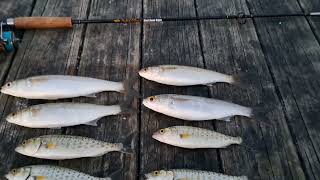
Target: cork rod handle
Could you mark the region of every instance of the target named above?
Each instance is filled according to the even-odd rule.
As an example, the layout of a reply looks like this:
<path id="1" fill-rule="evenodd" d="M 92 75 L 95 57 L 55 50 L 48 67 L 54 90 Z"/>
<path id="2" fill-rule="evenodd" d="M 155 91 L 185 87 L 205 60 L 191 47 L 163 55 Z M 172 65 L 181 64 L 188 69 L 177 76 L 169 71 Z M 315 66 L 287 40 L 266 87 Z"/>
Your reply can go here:
<path id="1" fill-rule="evenodd" d="M 19 29 L 45 29 L 64 28 L 72 28 L 72 22 L 71 17 L 19 17 L 14 19 L 14 26 Z"/>

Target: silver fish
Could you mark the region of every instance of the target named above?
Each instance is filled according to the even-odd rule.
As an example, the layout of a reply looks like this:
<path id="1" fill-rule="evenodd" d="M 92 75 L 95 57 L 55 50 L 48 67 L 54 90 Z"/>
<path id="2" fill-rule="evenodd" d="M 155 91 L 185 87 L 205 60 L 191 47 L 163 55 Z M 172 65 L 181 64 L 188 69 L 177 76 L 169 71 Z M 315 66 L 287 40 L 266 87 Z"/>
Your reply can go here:
<path id="1" fill-rule="evenodd" d="M 247 180 L 249 179 L 245 176 L 231 176 L 223 174 L 207 171 L 192 170 L 186 169 L 174 169 L 165 171 L 167 170 L 154 171 L 145 175 L 146 179 L 149 180 Z"/>
<path id="2" fill-rule="evenodd" d="M 232 144 L 242 144 L 242 137 L 233 137 L 222 134 L 214 131 L 196 127 L 184 126 L 175 126 L 161 129 L 153 134 L 152 137 L 157 140 L 164 143 L 179 147 L 192 149 L 201 148 L 225 148 Z"/>
<path id="3" fill-rule="evenodd" d="M 15 169 L 13 169 L 7 174 L 4 176 L 9 180 L 112 180 L 109 177 L 103 178 L 94 177 L 74 170 L 56 166 L 46 165 L 34 165 L 30 166 L 27 166 Z"/>
<path id="4" fill-rule="evenodd" d="M 124 107 L 117 105 L 106 106 L 83 103 L 48 103 L 46 104 L 35 105 L 19 111 L 14 113 L 9 114 L 6 119 L 8 122 L 27 127 L 32 128 L 57 128 L 77 125 L 84 124 L 88 125 L 97 126 L 97 121 L 104 116 L 115 115 L 119 114 L 124 111 Z"/>
<path id="5" fill-rule="evenodd" d="M 176 65 L 162 65 L 158 66 L 144 68 L 139 71 L 139 75 L 149 80 L 168 85 L 181 86 L 204 85 L 211 85 L 218 82 L 223 82 L 232 84 L 235 83 L 235 78 L 232 76 L 205 69 L 195 67 Z"/>
<path id="6" fill-rule="evenodd" d="M 82 96 L 86 96 L 90 95 L 104 91 L 111 91 L 124 92 L 125 90 L 124 83 L 120 82 L 115 82 L 98 79 L 93 78 L 76 76 L 58 75 L 45 75 L 43 76 L 36 76 L 10 82 L 6 83 L 1 89 L 2 93 L 18 97 L 26 98 L 31 99 L 43 99 L 54 100 L 64 98 L 70 98 Z"/>
<path id="7" fill-rule="evenodd" d="M 143 100 L 143 104 L 147 107 L 153 110 L 166 115 L 185 120 L 195 120 L 193 121 L 202 120 L 210 120 L 215 119 L 219 120 L 230 121 L 230 118 L 237 115 L 249 117 L 253 115 L 251 108 L 246 107 L 228 102 L 214 99 L 194 96 L 183 95 L 171 94 L 163 94 L 149 97 Z"/>
<path id="8" fill-rule="evenodd" d="M 86 157 L 96 157 L 101 156 L 109 152 L 116 151 L 127 153 L 129 153 L 129 149 L 126 149 L 122 143 L 110 143 L 97 140 L 85 137 L 65 135 L 46 135 L 35 138 L 32 138 L 24 141 L 16 147 L 15 151 L 21 154 L 28 156 L 44 159 L 58 160 L 71 159 Z"/>

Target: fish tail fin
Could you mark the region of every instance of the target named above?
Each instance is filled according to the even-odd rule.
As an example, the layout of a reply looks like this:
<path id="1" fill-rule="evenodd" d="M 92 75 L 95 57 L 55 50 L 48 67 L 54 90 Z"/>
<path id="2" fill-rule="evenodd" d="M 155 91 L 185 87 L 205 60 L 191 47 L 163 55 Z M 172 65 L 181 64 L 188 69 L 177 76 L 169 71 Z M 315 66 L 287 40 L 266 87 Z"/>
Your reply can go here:
<path id="1" fill-rule="evenodd" d="M 263 97 L 261 99 L 260 103 L 255 106 L 252 110 L 250 117 L 259 122 L 272 128 L 273 126 L 270 122 L 269 124 L 270 120 L 268 118 L 268 114 L 273 111 L 275 107 L 274 106 L 275 103 L 271 100 L 275 98 L 270 96 L 272 95 L 269 93 L 270 94 L 265 93 Z"/>
<path id="2" fill-rule="evenodd" d="M 247 88 L 251 86 L 257 82 L 260 78 L 257 74 L 253 73 L 240 73 L 236 75 L 233 75 L 232 77 L 231 84 L 233 84 L 242 88 Z"/>
<path id="3" fill-rule="evenodd" d="M 121 110 L 120 114 L 132 114 L 136 112 L 137 112 L 137 110 L 135 106 L 133 105 L 134 101 L 134 98 L 131 96 L 129 96 L 125 98 L 123 102 L 120 103 L 120 110 Z"/>
<path id="4" fill-rule="evenodd" d="M 246 149 L 247 149 L 256 153 L 257 152 L 259 151 L 247 145 L 243 144 L 239 144 L 240 146 L 245 148 Z"/>
<path id="5" fill-rule="evenodd" d="M 131 78 L 123 81 L 124 90 L 123 91 L 119 91 L 122 93 L 127 96 L 132 96 L 136 98 L 142 98 L 142 97 L 139 92 L 134 89 L 134 83 L 138 81 L 137 79 Z"/>
<path id="6" fill-rule="evenodd" d="M 133 147 L 133 141 L 135 137 L 135 135 L 136 134 L 132 133 L 130 135 L 126 137 L 121 140 L 120 141 L 119 146 L 120 144 L 120 148 L 119 152 L 121 152 L 127 154 L 134 154 Z"/>
<path id="7" fill-rule="evenodd" d="M 262 124 L 267 125 L 267 126 L 272 128 L 272 124 L 267 122 L 268 121 L 268 117 L 267 119 L 266 114 L 268 111 L 262 107 L 258 107 L 260 106 L 254 108 L 253 107 L 252 112 L 250 116 L 252 119 Z"/>
<path id="8" fill-rule="evenodd" d="M 123 90 L 121 91 L 119 91 L 127 96 L 132 96 L 137 98 L 141 98 L 141 96 L 139 92 L 134 89 L 135 82 L 138 82 L 138 77 L 135 77 L 134 74 L 136 74 L 132 71 L 134 71 L 134 67 L 130 66 L 128 66 L 129 78 L 128 78 L 122 82 L 123 86 Z"/>
<path id="9" fill-rule="evenodd" d="M 235 144 L 241 144 L 243 141 L 244 140 L 240 137 L 234 137 L 233 140 Z"/>

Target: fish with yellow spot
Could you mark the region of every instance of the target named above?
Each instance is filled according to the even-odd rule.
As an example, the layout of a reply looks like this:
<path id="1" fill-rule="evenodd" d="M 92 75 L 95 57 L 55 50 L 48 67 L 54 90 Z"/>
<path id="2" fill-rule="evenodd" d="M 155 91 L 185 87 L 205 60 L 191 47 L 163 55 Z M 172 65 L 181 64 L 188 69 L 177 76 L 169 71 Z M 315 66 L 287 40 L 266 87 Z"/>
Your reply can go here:
<path id="1" fill-rule="evenodd" d="M 145 175 L 145 176 L 147 180 L 247 180 L 249 179 L 245 176 L 231 176 L 223 174 L 207 171 L 194 170 L 186 169 L 174 169 L 170 170 L 166 170 L 154 171 Z"/>
<path id="2" fill-rule="evenodd" d="M 9 180 L 76 180 L 111 180 L 111 178 L 110 177 L 102 178 L 91 176 L 84 173 L 80 172 L 74 170 L 56 166 L 46 165 L 34 165 L 30 166 L 27 166 L 15 169 L 13 169 L 7 174 L 4 176 Z"/>
<path id="3" fill-rule="evenodd" d="M 46 135 L 26 140 L 16 147 L 15 151 L 21 154 L 32 157 L 44 159 L 57 160 L 71 159 L 87 157 L 94 157 L 101 156 L 109 152 L 116 151 L 126 153 L 132 153 L 131 147 L 124 147 L 124 143 L 110 143 L 89 138 L 85 137 L 78 136 L 62 135 Z M 127 138 L 127 142 L 132 140 L 131 138 Z M 127 144 L 131 144 L 130 142 Z"/>
<path id="4" fill-rule="evenodd" d="M 191 149 L 202 148 L 225 148 L 230 145 L 235 144 L 242 144 L 242 137 L 235 137 L 229 136 L 210 130 L 196 127 L 186 126 L 173 126 L 167 128 L 161 129 L 153 134 L 152 137 L 157 140 L 164 143 L 179 147 Z"/>

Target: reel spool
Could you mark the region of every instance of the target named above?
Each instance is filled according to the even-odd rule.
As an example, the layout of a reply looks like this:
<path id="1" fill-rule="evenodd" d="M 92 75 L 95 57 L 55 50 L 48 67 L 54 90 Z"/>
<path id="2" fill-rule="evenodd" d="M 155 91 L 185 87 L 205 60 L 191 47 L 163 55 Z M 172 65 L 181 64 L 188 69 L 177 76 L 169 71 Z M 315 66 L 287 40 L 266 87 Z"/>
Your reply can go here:
<path id="1" fill-rule="evenodd" d="M 15 47 L 15 43 L 17 40 L 14 34 L 14 32 L 9 30 L 5 31 L 4 28 L 7 24 L 8 23 L 1 22 L 0 25 L 0 53 L 5 52 L 3 53 L 7 53 L 6 54 L 14 51 L 16 46 Z"/>

